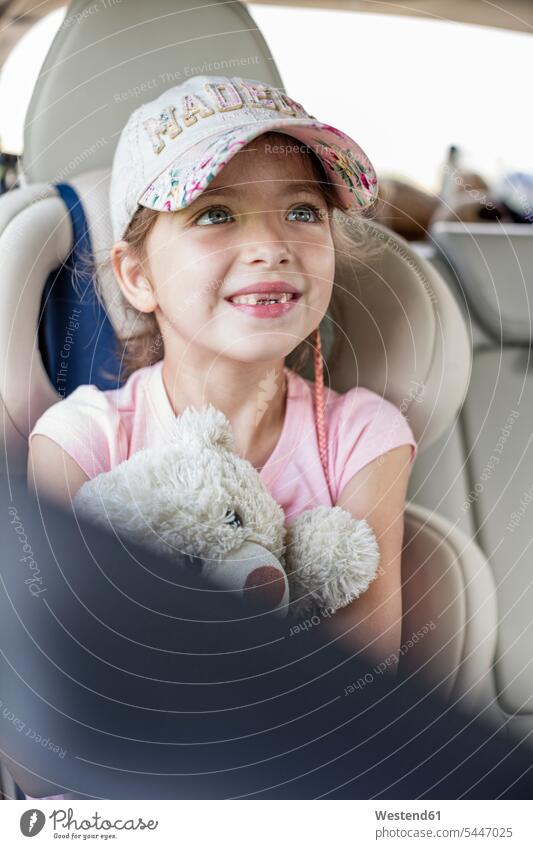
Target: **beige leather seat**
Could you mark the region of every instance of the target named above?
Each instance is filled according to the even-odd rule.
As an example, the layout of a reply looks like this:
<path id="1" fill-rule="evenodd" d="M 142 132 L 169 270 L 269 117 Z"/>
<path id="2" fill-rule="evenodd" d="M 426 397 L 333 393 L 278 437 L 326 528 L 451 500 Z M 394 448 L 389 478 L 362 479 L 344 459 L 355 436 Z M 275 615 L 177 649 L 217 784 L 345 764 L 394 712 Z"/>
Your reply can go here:
<path id="1" fill-rule="evenodd" d="M 128 0 L 107 7 L 104 15 L 81 15 L 90 0 L 74 1 L 68 14 L 77 16 L 77 25 L 61 29 L 45 62 L 29 109 L 25 140 L 24 169 L 29 184 L 0 199 L 0 263 L 2 268 L 3 309 L 0 315 L 0 395 L 7 474 L 24 474 L 28 434 L 37 417 L 58 398 L 48 379 L 36 342 L 36 328 L 45 278 L 68 256 L 72 240 L 71 222 L 51 183 L 68 180 L 77 189 L 84 206 L 96 252 L 110 248 L 107 196 L 109 168 L 118 134 L 130 110 L 186 76 L 189 70 L 247 76 L 275 84 L 281 82 L 267 47 L 244 8 L 234 4 L 158 0 L 149 6 Z M 397 404 L 407 417 L 419 442 L 421 457 L 456 421 L 466 392 L 471 366 L 470 341 L 461 311 L 443 278 L 399 237 L 369 221 L 364 226 L 364 240 L 373 258 L 365 263 L 355 258 L 338 282 L 345 298 L 340 326 L 345 338 L 329 378 L 334 389 L 344 391 L 357 384 L 369 387 Z M 474 541 L 439 514 L 411 503 L 407 504 L 402 572 L 404 598 L 401 669 L 406 676 L 422 676 L 427 687 L 449 700 L 499 723 L 493 672 L 497 619 L 493 572 Z M 118 328 L 125 318 L 110 278 L 100 281 L 111 321 Z"/>
<path id="2" fill-rule="evenodd" d="M 434 267 L 439 267 L 445 275 L 471 333 L 473 353 L 472 374 L 469 389 L 458 421 L 417 463 L 410 482 L 410 495 L 429 509 L 441 512 L 453 525 L 464 527 L 490 560 L 496 591 L 498 614 L 498 630 L 491 685 L 500 712 L 513 738 L 527 738 L 533 730 L 533 673 L 531 547 L 532 458 L 533 378 L 531 366 L 533 275 L 533 228 L 526 224 L 438 222 L 431 231 L 432 247 L 426 248 Z"/>

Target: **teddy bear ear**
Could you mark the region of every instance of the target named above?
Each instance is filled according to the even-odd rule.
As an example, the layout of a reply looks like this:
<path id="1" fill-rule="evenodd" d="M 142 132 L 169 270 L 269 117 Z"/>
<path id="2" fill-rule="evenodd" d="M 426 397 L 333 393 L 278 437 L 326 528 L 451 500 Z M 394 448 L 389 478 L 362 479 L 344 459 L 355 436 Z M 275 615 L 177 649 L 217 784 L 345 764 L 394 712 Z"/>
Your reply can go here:
<path id="1" fill-rule="evenodd" d="M 195 444 L 199 447 L 216 447 L 234 450 L 234 441 L 230 423 L 224 414 L 210 404 L 201 408 L 187 407 L 178 417 L 176 421 L 175 438 L 191 446 Z"/>

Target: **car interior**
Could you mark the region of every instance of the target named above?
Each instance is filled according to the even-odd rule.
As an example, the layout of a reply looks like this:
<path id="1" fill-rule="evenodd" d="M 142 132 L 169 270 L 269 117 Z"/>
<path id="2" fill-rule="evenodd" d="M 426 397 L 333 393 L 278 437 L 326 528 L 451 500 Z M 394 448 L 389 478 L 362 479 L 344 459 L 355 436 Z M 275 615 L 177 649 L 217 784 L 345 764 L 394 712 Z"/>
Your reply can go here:
<path id="1" fill-rule="evenodd" d="M 531 478 L 531 308 L 529 296 L 533 283 L 533 232 L 528 224 L 434 222 L 425 240 L 409 242 L 370 216 L 361 223 L 369 253 L 360 261 L 355 244 L 352 262 L 343 279 L 342 347 L 326 376 L 330 386 L 341 393 L 357 385 L 368 387 L 397 405 L 407 418 L 420 448 L 409 485 L 402 558 L 403 643 L 426 627 L 425 637 L 414 641 L 399 663 L 403 676 L 421 678 L 430 692 L 499 728 L 511 737 L 525 741 L 533 729 L 532 589 L 528 571 L 531 538 L 527 507 L 533 493 Z M 0 264 L 3 270 L 3 308 L 0 314 L 2 476 L 25 478 L 28 435 L 38 417 L 66 391 L 58 379 L 58 345 L 72 309 L 81 310 L 80 335 L 69 362 L 67 392 L 88 381 L 107 389 L 105 370 L 112 364 L 114 334 L 124 332 L 129 316 L 107 269 L 99 281 L 103 303 L 98 301 L 80 258 L 86 249 L 101 258 L 112 244 L 107 202 L 111 162 L 118 135 L 132 109 L 186 76 L 187 70 L 217 60 L 217 73 L 248 76 L 283 88 L 283 77 L 245 4 L 211 0 L 156 0 L 148 5 L 129 0 L 108 3 L 104 14 L 89 14 L 90 0 L 73 0 L 42 66 L 26 117 L 21 181 L 0 197 Z M 22 798 L 5 764 L 0 771 L 4 798 Z M 252 69 L 238 65 L 238 57 L 258 57 Z"/>

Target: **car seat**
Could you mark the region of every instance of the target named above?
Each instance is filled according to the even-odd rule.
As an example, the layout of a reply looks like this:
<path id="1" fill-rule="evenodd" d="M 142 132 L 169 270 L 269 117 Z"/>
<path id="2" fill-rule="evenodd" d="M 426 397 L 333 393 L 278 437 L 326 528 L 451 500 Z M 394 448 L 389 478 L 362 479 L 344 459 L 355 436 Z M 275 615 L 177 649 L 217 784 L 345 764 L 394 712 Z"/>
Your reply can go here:
<path id="1" fill-rule="evenodd" d="M 64 393 L 65 383 L 58 384 L 57 350 L 63 343 L 70 309 L 84 309 L 83 335 L 73 337 L 66 376 L 69 390 L 81 382 L 106 380 L 114 332 L 124 331 L 129 319 L 108 271 L 100 279 L 104 308 L 86 285 L 85 267 L 72 276 L 72 265 L 79 265 L 80 245 L 103 257 L 111 242 L 107 197 L 110 165 L 118 134 L 131 110 L 190 73 L 219 73 L 255 77 L 267 83 L 282 85 L 268 48 L 246 10 L 237 3 L 159 0 L 147 7 L 132 0 L 108 6 L 104 14 L 82 15 L 90 0 L 80 0 L 69 7 L 66 16 L 77 24 L 60 28 L 42 68 L 27 115 L 23 164 L 24 185 L 0 198 L 0 259 L 3 271 L 3 309 L 0 318 L 1 404 L 4 475 L 25 475 L 28 435 L 38 416 Z M 438 272 L 392 232 L 369 221 L 362 223 L 369 259 L 353 261 L 339 284 L 345 301 L 341 316 L 342 343 L 329 375 L 330 386 L 341 392 L 359 384 L 382 394 L 401 409 L 413 429 L 421 454 L 444 435 L 460 411 L 469 380 L 472 355 L 466 326 L 454 297 Z M 402 569 L 403 603 L 401 675 L 423 680 L 427 689 L 491 722 L 500 723 L 492 668 L 497 628 L 496 598 L 491 568 L 475 542 L 459 528 L 431 510 L 409 502 L 406 509 Z"/>
<path id="2" fill-rule="evenodd" d="M 531 636 L 533 595 L 530 564 L 531 530 L 529 512 L 533 494 L 531 477 L 532 459 L 532 432 L 531 421 L 533 390 L 531 365 L 533 270 L 533 230 L 529 224 L 440 222 L 433 225 L 425 254 L 445 275 L 471 333 L 473 352 L 472 380 L 458 420 L 417 463 L 410 482 L 410 495 L 431 510 L 437 510 L 455 525 L 461 525 L 489 559 L 495 581 L 498 611 L 498 634 L 492 675 L 498 706 L 513 737 L 527 739 L 533 729 L 533 656 Z"/>

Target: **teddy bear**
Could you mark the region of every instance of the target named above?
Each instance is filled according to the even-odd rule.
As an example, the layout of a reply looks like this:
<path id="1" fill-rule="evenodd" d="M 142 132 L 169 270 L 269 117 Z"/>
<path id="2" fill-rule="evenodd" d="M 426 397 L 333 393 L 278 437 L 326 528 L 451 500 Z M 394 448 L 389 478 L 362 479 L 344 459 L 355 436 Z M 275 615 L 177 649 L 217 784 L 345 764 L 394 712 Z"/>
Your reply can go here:
<path id="1" fill-rule="evenodd" d="M 379 550 L 375 536 L 365 520 L 357 520 L 340 507 L 318 507 L 303 513 L 286 527 L 284 512 L 265 487 L 255 467 L 236 453 L 230 423 L 223 413 L 210 404 L 201 408 L 188 407 L 176 418 L 174 431 L 166 444 L 141 450 L 124 462 L 84 483 L 77 493 L 72 504 L 81 517 L 100 525 L 111 525 L 113 530 L 162 554 L 177 556 L 223 589 L 244 595 L 264 610 L 295 617 L 321 612 L 331 614 L 362 594 L 376 576 L 379 562 Z"/>

